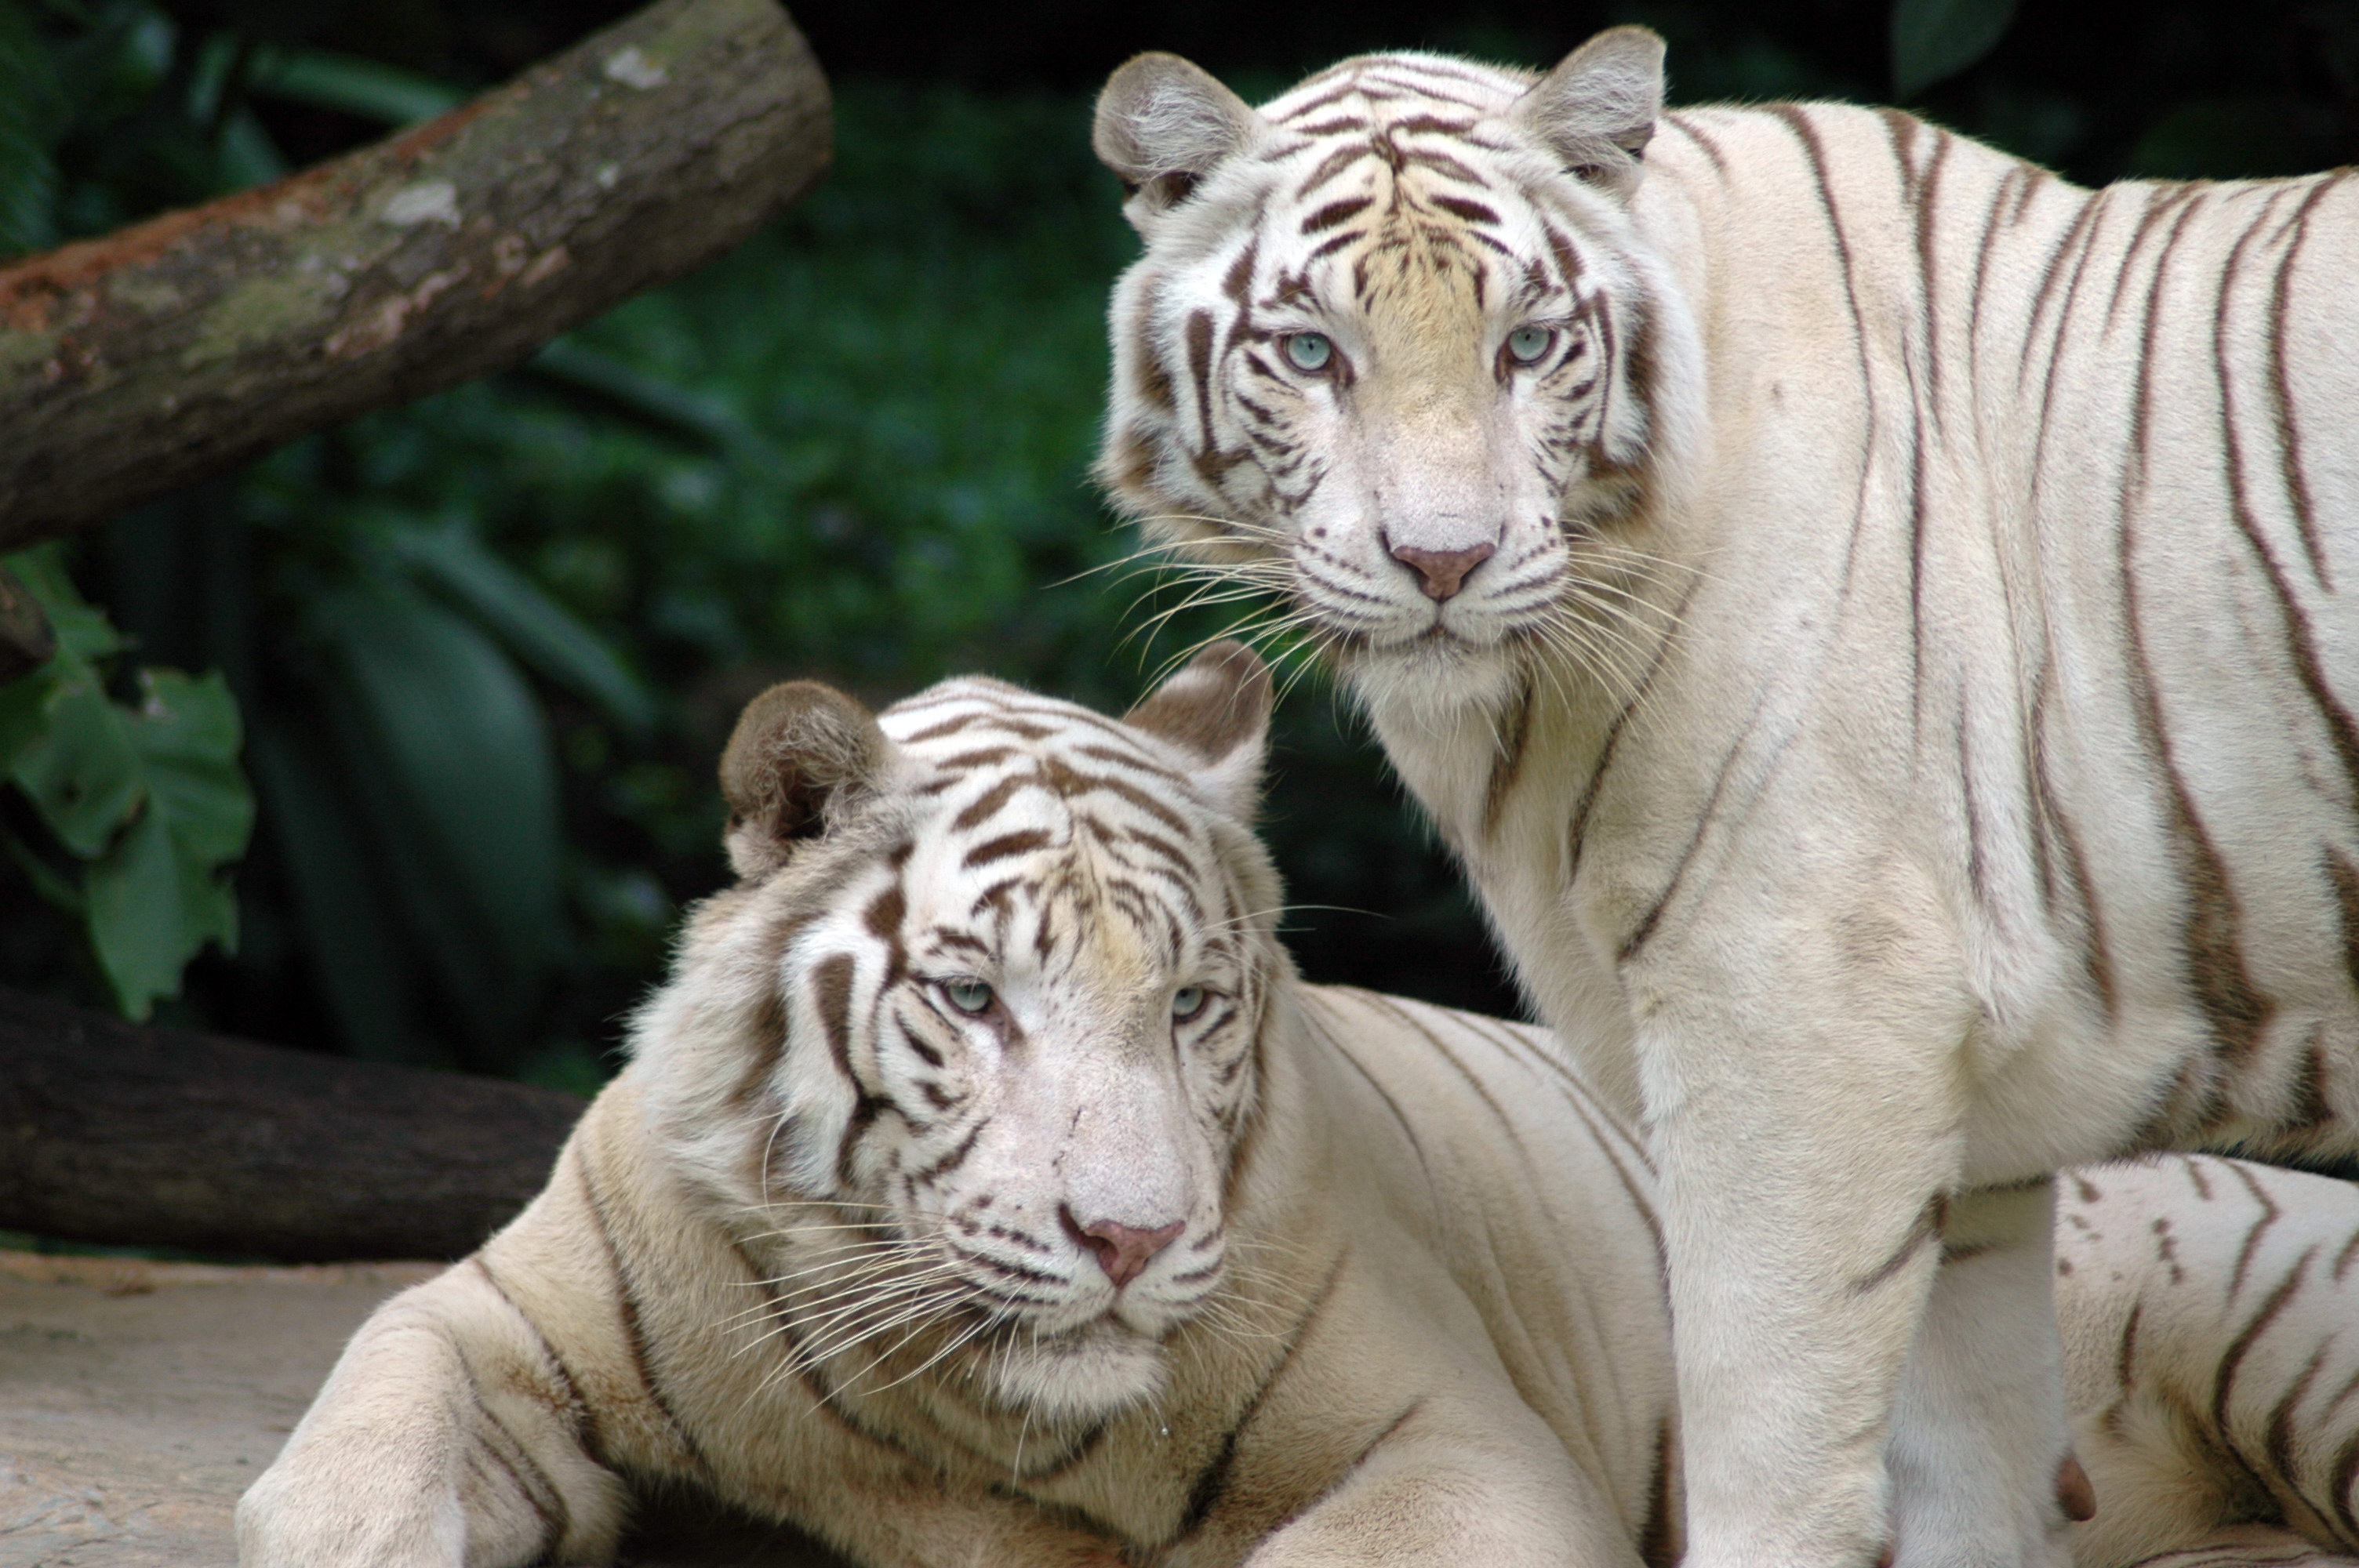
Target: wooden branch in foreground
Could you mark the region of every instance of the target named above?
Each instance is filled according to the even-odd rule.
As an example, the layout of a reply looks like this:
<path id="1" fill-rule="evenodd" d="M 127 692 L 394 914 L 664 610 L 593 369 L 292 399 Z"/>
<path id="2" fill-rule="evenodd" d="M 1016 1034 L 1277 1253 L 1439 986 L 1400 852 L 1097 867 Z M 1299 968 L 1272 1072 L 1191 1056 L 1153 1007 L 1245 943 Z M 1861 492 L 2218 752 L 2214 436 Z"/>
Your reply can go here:
<path id="1" fill-rule="evenodd" d="M 452 113 L 388 140 L 269 185 L 0 267 L 0 552 L 82 527 L 319 428 L 515 364 L 543 342 L 635 293 L 682 275 L 735 245 L 815 181 L 832 156 L 829 89 L 805 41 L 773 0 L 663 0 Z"/>
<path id="2" fill-rule="evenodd" d="M 585 1102 L 560 1091 L 506 1082 L 301 1053 L 179 1031 L 143 1027 L 44 999 L 0 989 L 0 1227 L 99 1244 L 164 1247 L 296 1261 L 461 1257 L 533 1197 Z"/>

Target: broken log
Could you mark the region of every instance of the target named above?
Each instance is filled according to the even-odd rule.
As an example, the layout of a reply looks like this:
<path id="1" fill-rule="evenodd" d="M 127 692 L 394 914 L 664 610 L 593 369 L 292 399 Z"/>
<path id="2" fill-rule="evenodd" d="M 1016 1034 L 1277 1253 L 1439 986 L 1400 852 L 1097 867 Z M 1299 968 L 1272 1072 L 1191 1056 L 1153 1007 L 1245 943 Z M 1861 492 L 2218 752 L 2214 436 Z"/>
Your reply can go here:
<path id="1" fill-rule="evenodd" d="M 585 1102 L 569 1094 L 532 1086 L 299 1052 L 177 1030 L 139 1026 L 49 1000 L 0 989 L 0 1227 L 89 1243 L 166 1248 L 291 1261 L 457 1258 L 471 1250 L 536 1194 Z"/>
<path id="2" fill-rule="evenodd" d="M 255 189 L 0 267 L 0 554 L 87 525 L 332 424 L 514 365 L 544 342 L 631 295 L 684 274 L 734 246 L 814 182 L 832 158 L 830 92 L 806 42 L 773 0 L 663 0 L 451 113 L 375 146 Z"/>

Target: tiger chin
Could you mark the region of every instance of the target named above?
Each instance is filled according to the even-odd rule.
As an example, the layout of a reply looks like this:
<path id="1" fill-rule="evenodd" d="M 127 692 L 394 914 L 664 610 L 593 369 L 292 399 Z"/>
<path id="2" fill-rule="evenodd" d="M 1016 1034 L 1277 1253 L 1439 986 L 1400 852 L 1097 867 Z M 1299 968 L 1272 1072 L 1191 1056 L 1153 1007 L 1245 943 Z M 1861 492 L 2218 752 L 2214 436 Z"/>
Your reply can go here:
<path id="1" fill-rule="evenodd" d="M 1664 1568 L 1680 1555 L 1682 1503 L 1655 1177 L 1643 1150 L 1537 1029 L 1297 979 L 1275 935 L 1278 884 L 1251 829 L 1269 698 L 1266 670 L 1234 643 L 1212 649 L 1119 722 L 991 680 L 948 681 L 875 717 L 822 686 L 786 685 L 748 707 L 722 765 L 736 883 L 692 914 L 669 980 L 636 1020 L 633 1062 L 588 1110 L 538 1199 L 471 1259 L 377 1309 L 236 1517 L 244 1568 L 495 1568 L 612 1562 L 636 1496 L 689 1489 L 812 1532 L 867 1568 Z M 2336 1564 L 2332 1511 L 2288 1524 L 2255 1497 L 2304 1498 L 2359 1441 L 2359 1405 L 2302 1395 L 2359 1385 L 2359 1271 L 2346 1278 L 2359 1196 L 2331 1182 L 2214 1161 L 2167 1161 L 2082 1173 L 2067 1198 L 2059 1253 L 2079 1465 L 2058 1477 L 2076 1514 L 2082 1568 L 2155 1561 Z M 1987 1377 L 2042 1372 L 2036 1345 Z"/>
<path id="2" fill-rule="evenodd" d="M 1696 1568 L 2055 1568 L 2070 1530 L 2049 1485 L 2069 1441 L 2060 1385 L 1982 1372 L 2054 1344 L 2043 1185 L 2059 1168 L 2145 1151 L 2218 1148 L 2316 1160 L 2359 1154 L 2359 171 L 2223 183 L 2125 180 L 2095 191 L 1897 110 L 1797 103 L 1666 108 L 1663 40 L 1629 27 L 1605 30 L 1543 73 L 1416 51 L 1345 59 L 1256 107 L 1177 56 L 1143 54 L 1111 76 L 1093 134 L 1144 245 L 1114 288 L 1101 482 L 1217 603 L 1268 595 L 1269 622 L 1340 672 L 1395 769 L 1463 864 L 1531 1001 L 1660 1158 Z"/>

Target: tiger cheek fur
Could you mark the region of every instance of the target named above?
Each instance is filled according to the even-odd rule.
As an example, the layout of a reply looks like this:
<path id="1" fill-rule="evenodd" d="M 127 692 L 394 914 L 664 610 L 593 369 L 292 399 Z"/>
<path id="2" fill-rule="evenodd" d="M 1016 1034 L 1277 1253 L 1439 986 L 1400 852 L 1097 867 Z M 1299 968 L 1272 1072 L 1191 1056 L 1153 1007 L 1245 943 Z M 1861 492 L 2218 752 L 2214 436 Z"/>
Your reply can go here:
<path id="1" fill-rule="evenodd" d="M 1901 113 L 1810 103 L 1662 112 L 1660 40 L 1617 27 L 1540 76 L 1419 53 L 1350 59 L 1256 110 L 1168 55 L 1125 65 L 1100 97 L 1095 145 L 1127 185 L 1145 251 L 1116 287 L 1103 482 L 1158 545 L 1211 587 L 1260 589 L 1363 704 L 1391 762 L 1465 864 L 1530 996 L 1648 1131 L 1662 1159 L 1696 1568 L 2050 1565 L 2068 1528 L 2055 1494 L 2064 1433 L 2037 1184 L 2060 1164 L 2143 1150 L 2238 1143 L 2333 1157 L 2359 1146 L 2359 601 L 2343 587 L 2359 570 L 2359 179 L 2138 183 L 2090 191 Z"/>

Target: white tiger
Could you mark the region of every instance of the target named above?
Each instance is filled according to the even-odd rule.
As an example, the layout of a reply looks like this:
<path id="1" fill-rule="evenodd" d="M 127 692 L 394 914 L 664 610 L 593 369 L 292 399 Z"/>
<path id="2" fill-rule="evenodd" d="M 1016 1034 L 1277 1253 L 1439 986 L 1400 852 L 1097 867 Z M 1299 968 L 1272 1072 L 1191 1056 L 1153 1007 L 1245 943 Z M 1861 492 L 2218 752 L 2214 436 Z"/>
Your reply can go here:
<path id="1" fill-rule="evenodd" d="M 2052 1347 L 2044 1175 L 2072 1162 L 2201 1143 L 2332 1154 L 2359 1148 L 2359 613 L 2340 590 L 2359 573 L 2359 182 L 2125 183 L 2094 192 L 1897 112 L 1803 103 L 1662 113 L 1661 41 L 1625 27 L 1601 34 L 1544 77 L 1419 53 L 1346 59 L 1256 111 L 1175 56 L 1140 56 L 1108 82 L 1095 133 L 1147 244 L 1110 308 L 1115 365 L 1101 478 L 1155 539 L 1222 579 L 1270 589 L 1363 702 L 1392 762 L 1467 866 L 1528 991 L 1661 1161 L 1696 1568 L 1863 1568 L 1896 1547 L 1904 1565 L 2049 1563 L 2062 1548 L 2049 1482 L 2066 1444 Z"/>
<path id="2" fill-rule="evenodd" d="M 671 979 L 638 1020 L 634 1063 L 588 1112 L 540 1198 L 474 1257 L 376 1313 L 238 1515 L 245 1568 L 490 1568 L 610 1560 L 635 1493 L 687 1487 L 816 1532 L 864 1564 L 1016 1568 L 1663 1566 L 1680 1552 L 1669 1329 L 1647 1156 L 1534 1030 L 1372 994 L 1300 985 L 1275 935 L 1277 881 L 1249 827 L 1269 698 L 1260 664 L 1234 646 L 1209 654 L 1120 724 L 989 680 L 950 681 L 873 719 L 823 687 L 780 687 L 750 708 L 723 762 L 739 883 L 692 917 Z M 2327 1182 L 2215 1161 L 2091 1171 L 2067 1197 L 2064 1299 L 2081 1446 L 2102 1502 L 2074 1545 L 2082 1563 L 2302 1562 L 2359 1568 L 2332 1477 L 2359 1442 L 2359 1407 L 2320 1412 L 2286 1395 L 2359 1377 L 2359 1348 L 2335 1337 L 2358 1306 L 2359 1197 Z"/>

